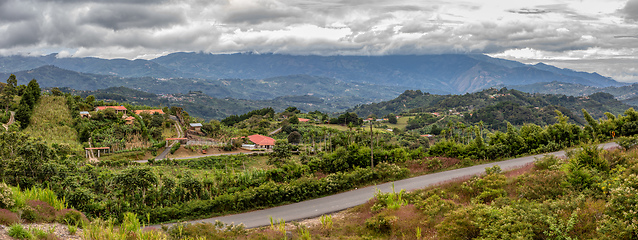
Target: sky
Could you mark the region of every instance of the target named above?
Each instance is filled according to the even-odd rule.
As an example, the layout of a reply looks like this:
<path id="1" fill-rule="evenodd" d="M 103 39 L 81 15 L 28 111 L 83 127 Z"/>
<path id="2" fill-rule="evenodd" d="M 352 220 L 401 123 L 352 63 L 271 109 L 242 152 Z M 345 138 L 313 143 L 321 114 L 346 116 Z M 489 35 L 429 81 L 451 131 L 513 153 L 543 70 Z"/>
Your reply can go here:
<path id="1" fill-rule="evenodd" d="M 476 53 L 533 64 L 540 62 L 581 71 L 594 72 L 625 82 L 638 82 L 638 0 L 538 0 L 532 1 L 510 0 L 435 1 L 416 0 L 133 0 L 0 0 L 0 55 L 40 55 L 59 52 L 58 57 L 87 57 L 141 59 L 151 59 L 174 52 L 201 52 L 218 54 L 244 52 L 304 55 L 362 55 Z"/>

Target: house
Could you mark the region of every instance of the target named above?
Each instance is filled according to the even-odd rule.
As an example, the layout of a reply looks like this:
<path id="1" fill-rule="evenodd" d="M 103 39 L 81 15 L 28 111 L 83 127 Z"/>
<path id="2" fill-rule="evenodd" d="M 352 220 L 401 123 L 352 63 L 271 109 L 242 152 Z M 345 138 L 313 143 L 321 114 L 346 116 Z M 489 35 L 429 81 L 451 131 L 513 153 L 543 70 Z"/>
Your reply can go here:
<path id="1" fill-rule="evenodd" d="M 95 107 L 95 111 L 101 111 L 107 109 L 113 109 L 118 113 L 126 114 L 127 109 L 123 106 L 97 106 L 99 107 Z"/>
<path id="2" fill-rule="evenodd" d="M 134 123 L 135 119 L 135 117 L 129 116 L 131 117 L 126 117 L 125 120 L 125 124 L 130 125 Z"/>
<path id="3" fill-rule="evenodd" d="M 80 111 L 80 114 L 81 118 L 90 118 L 91 116 L 89 112 L 87 111 Z"/>
<path id="4" fill-rule="evenodd" d="M 201 131 L 201 127 L 204 126 L 200 123 L 190 123 L 190 130 L 199 131 Z"/>
<path id="5" fill-rule="evenodd" d="M 299 122 L 307 122 L 311 119 L 302 118 L 298 118 Z"/>
<path id="6" fill-rule="evenodd" d="M 143 113 L 148 113 L 146 114 L 152 115 L 156 113 L 161 114 L 165 114 L 162 109 L 151 109 L 149 110 L 134 110 L 134 113 L 137 115 L 139 115 Z"/>
<path id="7" fill-rule="evenodd" d="M 252 135 L 248 136 L 248 140 L 255 144 L 255 148 L 272 149 L 275 144 L 275 140 L 272 138 L 266 136 L 255 134 L 256 135 Z"/>

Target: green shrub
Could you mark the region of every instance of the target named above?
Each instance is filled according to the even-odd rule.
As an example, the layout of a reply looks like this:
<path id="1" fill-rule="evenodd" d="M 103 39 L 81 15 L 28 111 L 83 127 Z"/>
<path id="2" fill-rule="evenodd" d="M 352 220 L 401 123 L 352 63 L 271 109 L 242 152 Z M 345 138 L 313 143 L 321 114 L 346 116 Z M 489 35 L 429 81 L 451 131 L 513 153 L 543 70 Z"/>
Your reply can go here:
<path id="1" fill-rule="evenodd" d="M 616 140 L 616 144 L 617 142 L 623 149 L 628 150 L 638 145 L 638 136 L 634 136 L 632 137 L 621 137 Z"/>
<path id="2" fill-rule="evenodd" d="M 366 220 L 365 223 L 366 228 L 367 228 L 374 231 L 378 233 L 389 234 L 392 228 L 392 224 L 398 220 L 399 219 L 395 216 L 391 216 L 382 213 L 375 216 Z"/>
<path id="3" fill-rule="evenodd" d="M 32 239 L 33 237 L 33 235 L 26 229 L 21 225 L 19 224 L 14 224 L 10 226 L 8 231 L 8 235 L 14 238 L 21 239 Z"/>
<path id="4" fill-rule="evenodd" d="M 426 164 L 426 168 L 427 166 L 428 170 L 437 170 L 441 169 L 443 165 L 442 161 L 438 158 L 432 158 L 432 159 L 427 161 Z"/>
<path id="5" fill-rule="evenodd" d="M 534 169 L 539 170 L 555 170 L 559 168 L 561 160 L 557 157 L 554 155 L 544 155 L 542 158 L 538 159 L 534 162 Z"/>
<path id="6" fill-rule="evenodd" d="M 85 215 L 82 213 L 76 210 L 72 209 L 65 209 L 60 211 L 59 210 L 57 217 L 57 222 L 69 225 L 72 225 L 81 227 L 85 226 L 89 222 Z"/>
<path id="7" fill-rule="evenodd" d="M 516 180 L 519 182 L 518 193 L 524 198 L 531 200 L 538 200 L 555 199 L 563 195 L 567 190 L 569 184 L 566 180 L 565 182 L 566 176 L 565 172 L 558 170 L 542 170 L 521 176 Z"/>
<path id="8" fill-rule="evenodd" d="M 180 147 L 181 146 L 180 142 L 176 142 L 171 148 L 170 150 L 170 154 L 174 154 Z"/>

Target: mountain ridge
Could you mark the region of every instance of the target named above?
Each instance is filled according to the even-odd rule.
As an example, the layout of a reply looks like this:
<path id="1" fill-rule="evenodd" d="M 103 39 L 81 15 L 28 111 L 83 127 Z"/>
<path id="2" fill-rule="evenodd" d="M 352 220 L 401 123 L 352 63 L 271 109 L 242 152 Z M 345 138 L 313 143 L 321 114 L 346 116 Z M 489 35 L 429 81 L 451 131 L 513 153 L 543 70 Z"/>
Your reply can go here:
<path id="1" fill-rule="evenodd" d="M 124 77 L 150 77 L 162 79 L 173 78 L 226 79 L 264 79 L 282 76 L 303 75 L 331 78 L 346 82 L 354 82 L 390 86 L 399 86 L 408 89 L 418 89 L 439 94 L 459 94 L 478 91 L 496 85 L 517 85 L 556 81 L 567 82 L 599 87 L 618 86 L 627 85 L 595 73 L 578 72 L 568 69 L 563 69 L 544 64 L 529 65 L 514 61 L 489 57 L 485 55 L 467 54 L 414 55 L 354 56 L 331 56 L 235 53 L 236 54 L 216 54 L 177 52 L 150 60 L 103 59 L 90 57 L 86 58 L 61 58 L 54 54 L 37 57 L 14 56 L 0 57 L 0 72 L 10 73 L 32 69 L 46 65 L 53 65 L 65 69 L 90 74 L 97 74 Z"/>

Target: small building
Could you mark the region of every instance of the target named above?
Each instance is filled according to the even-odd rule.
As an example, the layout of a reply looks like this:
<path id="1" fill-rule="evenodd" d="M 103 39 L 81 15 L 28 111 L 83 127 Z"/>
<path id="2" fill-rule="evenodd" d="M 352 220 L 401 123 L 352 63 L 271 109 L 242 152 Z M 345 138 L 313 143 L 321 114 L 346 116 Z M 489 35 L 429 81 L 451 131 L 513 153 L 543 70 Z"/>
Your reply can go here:
<path id="1" fill-rule="evenodd" d="M 248 140 L 253 143 L 254 143 L 256 149 L 260 148 L 265 149 L 271 149 L 273 148 L 275 144 L 275 140 L 272 138 L 266 136 L 255 134 L 256 135 L 252 135 L 248 136 Z"/>
<path id="2" fill-rule="evenodd" d="M 126 114 L 127 109 L 123 106 L 97 106 L 99 107 L 95 107 L 95 111 L 101 111 L 107 109 L 113 109 L 118 113 Z"/>
<path id="3" fill-rule="evenodd" d="M 135 117 L 129 116 L 130 117 L 126 117 L 125 120 L 125 124 L 128 124 L 129 125 L 134 123 L 135 119 Z"/>
<path id="4" fill-rule="evenodd" d="M 309 122 L 310 119 L 302 118 L 298 118 L 299 122 Z"/>
<path id="5" fill-rule="evenodd" d="M 199 131 L 201 131 L 201 127 L 204 126 L 200 123 L 190 123 L 190 130 Z"/>
<path id="6" fill-rule="evenodd" d="M 148 110 L 134 110 L 134 113 L 137 115 L 139 115 L 143 113 L 148 113 L 146 114 L 152 115 L 156 113 L 161 114 L 161 115 L 165 114 L 162 109 L 152 109 Z"/>
<path id="7" fill-rule="evenodd" d="M 91 116 L 89 112 L 87 111 L 80 111 L 80 117 L 83 118 L 90 118 Z"/>

